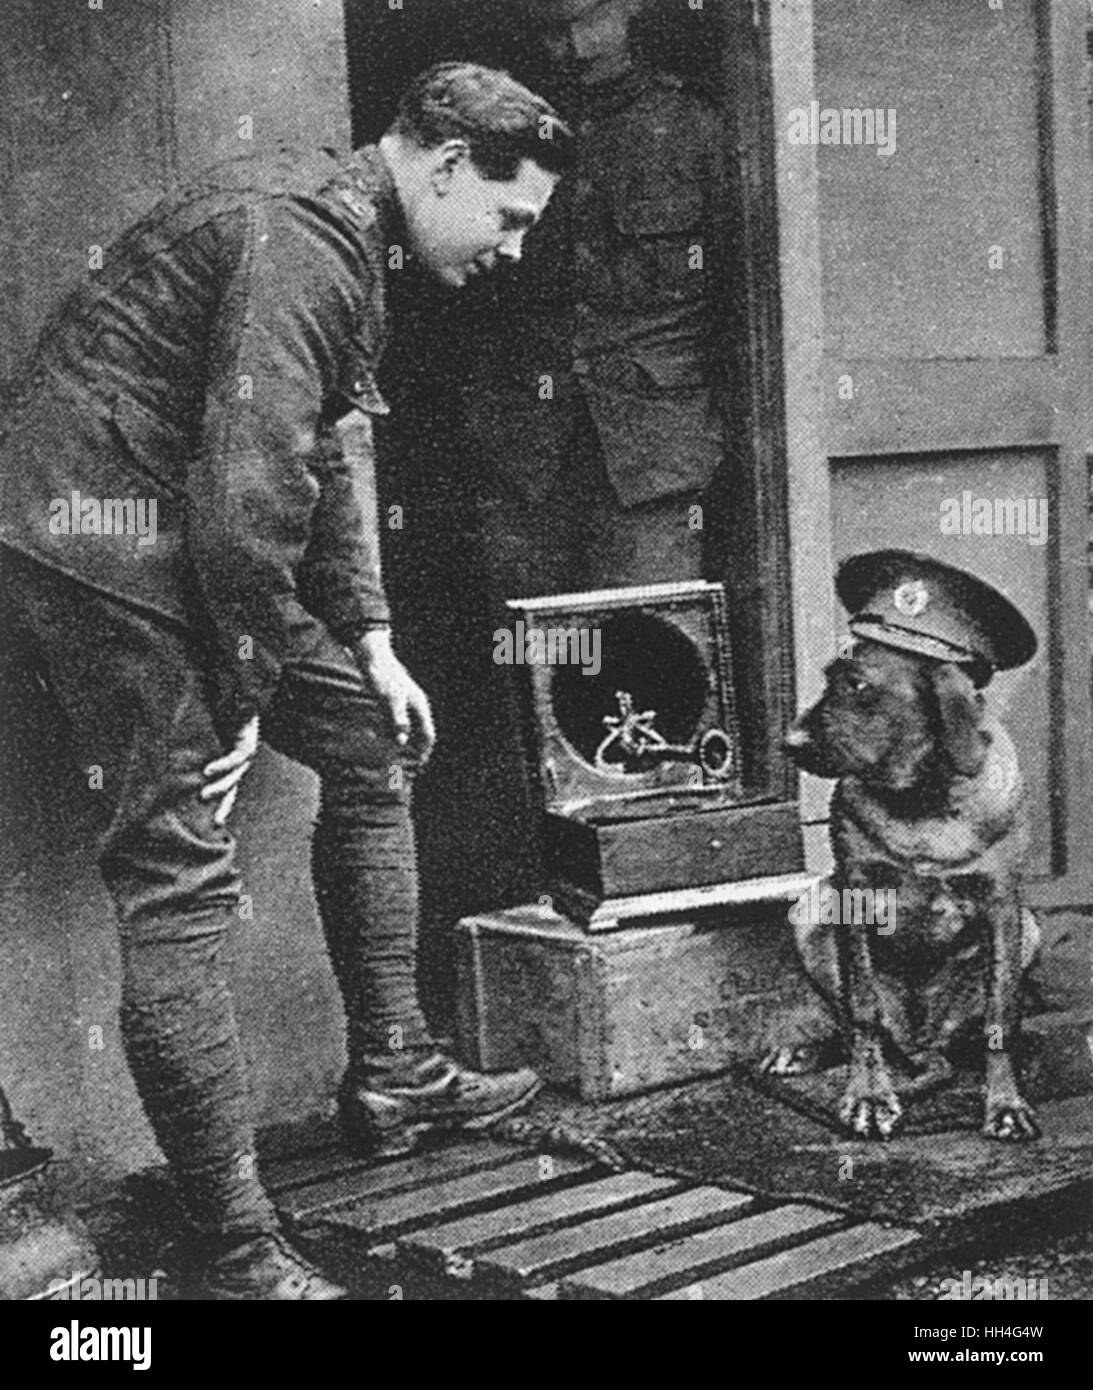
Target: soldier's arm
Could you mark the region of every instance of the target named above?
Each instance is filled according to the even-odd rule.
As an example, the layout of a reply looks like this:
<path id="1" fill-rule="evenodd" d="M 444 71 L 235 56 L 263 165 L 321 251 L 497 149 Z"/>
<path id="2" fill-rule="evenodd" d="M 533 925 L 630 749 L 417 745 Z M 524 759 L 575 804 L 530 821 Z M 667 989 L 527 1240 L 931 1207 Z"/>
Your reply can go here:
<path id="1" fill-rule="evenodd" d="M 238 267 L 225 289 L 211 337 L 205 416 L 188 521 L 188 546 L 198 587 L 215 633 L 219 714 L 227 727 L 238 727 L 267 704 L 298 631 L 308 620 L 297 586 L 297 571 L 311 541 L 317 514 L 325 535 L 338 537 L 350 553 L 365 535 L 357 501 L 320 440 L 324 406 L 338 386 L 338 376 L 359 308 L 347 248 L 324 228 L 321 233 L 293 204 L 262 203 L 249 209 Z M 342 583 L 328 573 L 321 587 L 346 638 L 386 615 L 378 580 L 356 583 L 370 567 L 364 560 L 348 565 Z"/>
<path id="2" fill-rule="evenodd" d="M 365 632 L 388 625 L 390 615 L 381 577 L 375 447 L 372 414 L 357 406 L 324 431 L 322 447 L 321 492 L 312 517 L 309 544 L 297 572 L 298 593 L 306 610 L 322 619 L 342 644 L 352 648 Z M 352 385 L 363 386 L 376 416 L 387 410 L 368 371 L 364 382 L 358 377 Z M 342 400 L 338 407 L 343 410 L 348 401 Z"/>

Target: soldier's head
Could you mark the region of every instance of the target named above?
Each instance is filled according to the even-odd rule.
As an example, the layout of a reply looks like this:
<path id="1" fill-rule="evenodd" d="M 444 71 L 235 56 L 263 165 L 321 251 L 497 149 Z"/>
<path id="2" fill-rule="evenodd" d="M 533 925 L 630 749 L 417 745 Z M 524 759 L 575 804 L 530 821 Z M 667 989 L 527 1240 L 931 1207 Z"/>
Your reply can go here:
<path id="1" fill-rule="evenodd" d="M 541 217 L 560 178 L 574 161 L 573 133 L 549 104 L 504 73 L 470 63 L 447 63 L 431 68 L 419 76 L 402 97 L 395 120 L 380 144 L 392 172 L 411 239 L 410 253 L 432 277 L 453 288 L 463 287 L 469 279 L 520 259 L 524 237 Z"/>
<path id="2" fill-rule="evenodd" d="M 583 84 L 594 85 L 625 73 L 631 64 L 630 31 L 632 22 L 644 8 L 645 0 L 530 0 L 533 18 L 541 27 L 542 40 L 551 58 L 560 65 L 575 72 Z"/>

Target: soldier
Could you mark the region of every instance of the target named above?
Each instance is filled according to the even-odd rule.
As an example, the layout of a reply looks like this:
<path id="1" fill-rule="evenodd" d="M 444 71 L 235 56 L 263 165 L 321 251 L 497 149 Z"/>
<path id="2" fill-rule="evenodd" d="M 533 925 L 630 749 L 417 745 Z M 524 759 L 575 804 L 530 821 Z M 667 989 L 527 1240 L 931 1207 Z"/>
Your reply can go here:
<path id="1" fill-rule="evenodd" d="M 520 257 L 524 236 L 540 217 L 569 158 L 571 134 L 546 103 L 505 75 L 473 65 L 445 64 L 422 75 L 405 94 L 391 130 L 338 168 L 236 163 L 165 199 L 104 254 L 104 269 L 65 301 L 48 325 L 2 439 L 0 553 L 19 638 L 68 719 L 82 765 L 98 767 L 109 819 L 98 862 L 119 916 L 123 980 L 121 1018 L 127 1061 L 200 1238 L 194 1253 L 205 1298 L 323 1300 L 343 1294 L 288 1247 L 254 1169 L 244 1069 L 220 950 L 241 902 L 234 840 L 224 824 L 260 738 L 319 773 L 322 791 L 311 860 L 322 925 L 347 1011 L 349 1064 L 338 1098 L 346 1140 L 372 1156 L 406 1153 L 434 1127 L 481 1127 L 529 1100 L 539 1082 L 529 1071 L 482 1077 L 440 1053 L 421 1014 L 415 990 L 416 875 L 408 786 L 433 743 L 430 703 L 393 653 L 371 519 L 371 418 L 387 411 L 374 378 L 384 339 L 385 279 L 397 256 L 453 290 Z"/>
<path id="2" fill-rule="evenodd" d="M 508 328 L 483 339 L 467 384 L 467 417 L 484 465 L 485 528 L 498 597 L 702 576 L 702 497 L 723 455 L 722 423 L 715 398 L 717 227 L 721 183 L 719 114 L 706 94 L 680 77 L 656 71 L 635 50 L 630 31 L 644 0 L 529 0 L 557 77 L 556 100 L 578 129 L 578 165 L 531 243 L 521 281 L 499 287 L 493 313 Z"/>
<path id="3" fill-rule="evenodd" d="M 475 290 L 460 310 L 473 316 L 465 338 L 464 409 L 477 472 L 484 561 L 494 610 L 486 629 L 509 620 L 502 603 L 514 597 L 703 577 L 703 494 L 723 456 L 722 423 L 717 405 L 718 313 L 723 276 L 716 226 L 723 215 L 720 117 L 716 106 L 698 84 L 654 69 L 638 49 L 634 28 L 643 0 L 526 0 L 538 30 L 543 71 L 533 79 L 578 128 L 577 169 L 561 186 L 543 222 L 530 237 L 519 277 L 502 276 Z M 513 673 L 495 668 L 484 673 L 480 713 L 464 715 L 466 734 L 448 745 L 450 754 L 490 765 L 494 800 L 506 808 L 505 820 L 490 827 L 495 900 L 518 901 L 542 889 L 541 825 L 536 784 L 528 771 Z M 474 865 L 481 856 L 468 851 L 450 860 Z M 475 786 L 470 765 L 461 781 Z"/>

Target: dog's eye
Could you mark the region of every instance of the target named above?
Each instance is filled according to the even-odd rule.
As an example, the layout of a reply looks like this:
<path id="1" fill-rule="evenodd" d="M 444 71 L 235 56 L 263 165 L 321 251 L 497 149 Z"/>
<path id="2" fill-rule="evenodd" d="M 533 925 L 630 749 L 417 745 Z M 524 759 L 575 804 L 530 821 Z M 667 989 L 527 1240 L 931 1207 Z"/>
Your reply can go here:
<path id="1" fill-rule="evenodd" d="M 848 675 L 847 680 L 849 687 L 854 694 L 861 694 L 870 689 L 869 682 L 862 678 L 854 675 Z"/>

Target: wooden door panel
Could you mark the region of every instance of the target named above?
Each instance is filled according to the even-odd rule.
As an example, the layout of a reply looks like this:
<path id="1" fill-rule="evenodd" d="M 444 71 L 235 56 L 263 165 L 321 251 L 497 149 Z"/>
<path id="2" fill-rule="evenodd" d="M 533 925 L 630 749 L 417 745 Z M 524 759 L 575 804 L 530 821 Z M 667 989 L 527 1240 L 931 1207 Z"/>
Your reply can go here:
<path id="1" fill-rule="evenodd" d="M 827 445 L 830 456 L 841 456 L 1047 444 L 1059 442 L 1060 420 L 1056 406 L 1061 387 L 1058 358 L 939 361 L 841 359 L 827 357 L 824 363 Z M 839 394 L 849 380 L 853 398 Z"/>
<path id="2" fill-rule="evenodd" d="M 1050 337 L 1044 268 L 1051 255 L 1041 220 L 1041 188 L 1048 151 L 1040 136 L 1049 111 L 1041 100 L 1045 12 L 1037 0 L 1007 0 L 1002 10 L 950 0 L 825 0 L 816 7 L 816 94 L 821 109 L 876 108 L 895 114 L 894 139 L 882 146 L 822 146 L 819 162 L 826 348 L 832 353 L 867 358 L 934 358 L 1034 356 L 1043 353 Z"/>

